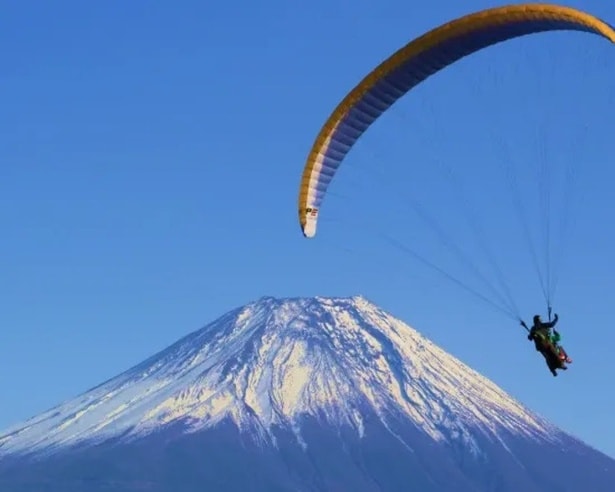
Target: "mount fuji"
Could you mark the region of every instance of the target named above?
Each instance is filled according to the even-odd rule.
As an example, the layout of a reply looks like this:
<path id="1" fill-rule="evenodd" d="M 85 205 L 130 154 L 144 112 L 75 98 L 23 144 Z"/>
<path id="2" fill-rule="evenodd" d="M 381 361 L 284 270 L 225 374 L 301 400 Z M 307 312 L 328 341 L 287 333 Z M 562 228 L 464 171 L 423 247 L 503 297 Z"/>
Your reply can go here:
<path id="1" fill-rule="evenodd" d="M 159 492 L 226 491 L 334 491 L 505 492 L 572 491 L 613 492 L 615 488 L 615 460 L 594 449 L 530 411 L 484 377 L 442 350 L 404 323 L 361 296 L 345 298 L 263 298 L 228 313 L 138 365 L 79 396 L 0 434 L 0 490 L 52 492 L 144 491 Z"/>

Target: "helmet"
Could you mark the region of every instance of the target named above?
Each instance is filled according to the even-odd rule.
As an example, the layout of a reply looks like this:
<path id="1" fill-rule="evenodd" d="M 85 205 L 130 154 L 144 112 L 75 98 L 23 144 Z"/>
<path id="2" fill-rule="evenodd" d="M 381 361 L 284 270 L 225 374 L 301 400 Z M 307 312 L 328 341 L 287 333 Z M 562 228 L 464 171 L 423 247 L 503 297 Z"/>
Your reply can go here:
<path id="1" fill-rule="evenodd" d="M 536 314 L 533 318 L 533 321 L 536 325 L 536 323 L 540 323 L 541 322 L 540 315 Z"/>

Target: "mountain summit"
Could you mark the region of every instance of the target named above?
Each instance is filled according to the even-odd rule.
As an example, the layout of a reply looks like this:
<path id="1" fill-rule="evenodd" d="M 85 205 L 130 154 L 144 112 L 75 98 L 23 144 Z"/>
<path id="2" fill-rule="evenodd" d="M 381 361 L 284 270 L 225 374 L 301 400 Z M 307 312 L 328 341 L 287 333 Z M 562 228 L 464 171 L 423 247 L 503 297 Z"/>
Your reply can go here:
<path id="1" fill-rule="evenodd" d="M 514 491 L 573 490 L 612 491 L 615 483 L 615 462 L 540 418 L 482 376 L 442 350 L 401 321 L 362 297 L 277 299 L 266 297 L 230 312 L 131 369 L 77 397 L 0 435 L 0 490 L 54 490 L 53 485 L 62 483 L 63 490 L 150 490 L 161 491 L 226 490 L 329 490 Z"/>

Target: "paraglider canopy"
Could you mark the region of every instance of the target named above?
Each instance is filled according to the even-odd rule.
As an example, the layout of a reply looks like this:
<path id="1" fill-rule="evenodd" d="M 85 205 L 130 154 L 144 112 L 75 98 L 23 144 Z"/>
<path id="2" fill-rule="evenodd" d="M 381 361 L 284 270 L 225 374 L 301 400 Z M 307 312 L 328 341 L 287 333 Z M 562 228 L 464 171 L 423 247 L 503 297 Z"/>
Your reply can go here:
<path id="1" fill-rule="evenodd" d="M 310 238 L 315 237 L 320 208 L 330 183 L 343 160 L 356 142 L 375 120 L 408 91 L 433 74 L 458 60 L 479 50 L 510 39 L 539 32 L 563 30 L 585 31 L 601 36 L 615 43 L 615 30 L 609 24 L 589 14 L 573 8 L 556 5 L 530 3 L 493 8 L 470 14 L 442 25 L 413 40 L 384 61 L 364 78 L 339 104 L 321 128 L 309 154 L 304 168 L 299 191 L 298 208 L 300 226 L 304 236 Z"/>

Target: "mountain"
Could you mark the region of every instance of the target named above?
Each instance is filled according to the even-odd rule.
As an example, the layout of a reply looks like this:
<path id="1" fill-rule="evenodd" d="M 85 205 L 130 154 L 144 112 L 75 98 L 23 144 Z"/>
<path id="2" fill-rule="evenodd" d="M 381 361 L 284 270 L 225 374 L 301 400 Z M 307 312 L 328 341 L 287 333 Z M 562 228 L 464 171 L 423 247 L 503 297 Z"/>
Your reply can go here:
<path id="1" fill-rule="evenodd" d="M 404 323 L 362 297 L 280 299 L 265 297 L 228 313 L 128 371 L 0 435 L 0 490 L 49 492 L 146 491 L 158 492 L 227 491 L 491 491 L 504 492 L 573 491 L 612 492 L 615 488 L 615 461 L 536 415 L 479 374 L 442 350 Z"/>

